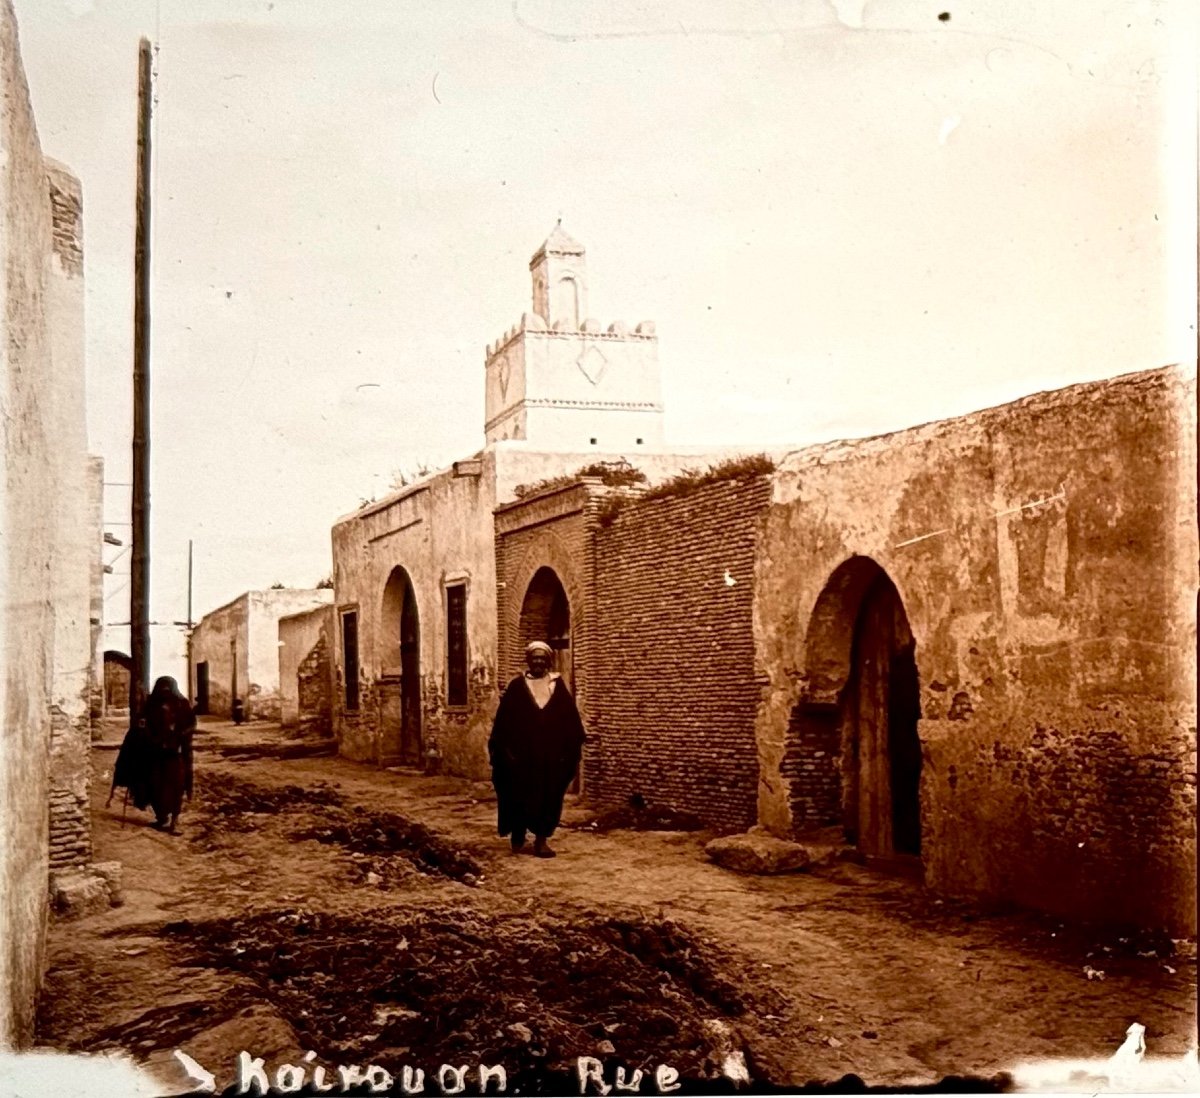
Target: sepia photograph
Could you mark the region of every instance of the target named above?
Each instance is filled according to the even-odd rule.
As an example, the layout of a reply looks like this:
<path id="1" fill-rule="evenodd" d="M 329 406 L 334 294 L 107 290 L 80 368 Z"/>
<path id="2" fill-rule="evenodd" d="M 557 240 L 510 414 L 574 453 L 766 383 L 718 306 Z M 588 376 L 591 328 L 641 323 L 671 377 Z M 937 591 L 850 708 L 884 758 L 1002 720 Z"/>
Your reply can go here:
<path id="1" fill-rule="evenodd" d="M 798 1093 L 1198 1093 L 1197 1026 L 1197 10 L 1185 0 L 994 0 L 965 7 L 911 0 L 0 0 L 0 385 L 5 473 L 0 498 L 0 1096 L 793 1094 Z"/>

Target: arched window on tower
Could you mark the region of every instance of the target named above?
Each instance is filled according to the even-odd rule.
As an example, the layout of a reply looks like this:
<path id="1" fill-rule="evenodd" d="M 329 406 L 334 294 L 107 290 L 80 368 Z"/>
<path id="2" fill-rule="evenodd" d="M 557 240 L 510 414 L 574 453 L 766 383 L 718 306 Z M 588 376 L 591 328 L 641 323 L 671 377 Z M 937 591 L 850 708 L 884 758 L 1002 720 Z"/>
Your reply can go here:
<path id="1" fill-rule="evenodd" d="M 578 285 L 573 275 L 563 275 L 556 283 L 554 287 L 554 297 L 551 309 L 551 315 L 556 321 L 563 319 L 569 321 L 572 330 L 577 330 L 580 322 L 579 313 L 579 294 Z"/>

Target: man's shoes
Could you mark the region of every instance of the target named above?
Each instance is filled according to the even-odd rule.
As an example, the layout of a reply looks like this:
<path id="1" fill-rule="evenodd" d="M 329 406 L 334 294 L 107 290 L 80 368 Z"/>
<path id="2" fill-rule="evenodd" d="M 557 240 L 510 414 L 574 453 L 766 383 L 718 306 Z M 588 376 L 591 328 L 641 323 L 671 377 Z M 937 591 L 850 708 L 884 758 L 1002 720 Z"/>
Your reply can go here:
<path id="1" fill-rule="evenodd" d="M 556 857 L 556 852 L 548 846 L 544 840 L 539 839 L 535 844 L 533 852 L 535 856 L 542 858 L 551 858 Z"/>
<path id="2" fill-rule="evenodd" d="M 511 850 L 512 854 L 517 855 L 523 853 L 525 849 L 525 841 L 523 838 L 519 840 L 514 838 L 511 842 Z"/>

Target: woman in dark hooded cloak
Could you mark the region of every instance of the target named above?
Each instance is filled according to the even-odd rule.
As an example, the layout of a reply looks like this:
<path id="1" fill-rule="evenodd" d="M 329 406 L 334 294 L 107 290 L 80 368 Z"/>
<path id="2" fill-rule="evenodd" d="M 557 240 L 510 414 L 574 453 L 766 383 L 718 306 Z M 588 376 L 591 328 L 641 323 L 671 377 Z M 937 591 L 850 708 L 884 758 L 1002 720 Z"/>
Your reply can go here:
<path id="1" fill-rule="evenodd" d="M 156 817 L 154 826 L 174 832 L 184 796 L 191 798 L 193 779 L 192 741 L 196 719 L 191 707 L 179 691 L 173 678 L 165 676 L 157 680 L 140 713 L 125 737 L 114 768 L 113 789 L 124 786 L 138 809 L 152 808 Z"/>

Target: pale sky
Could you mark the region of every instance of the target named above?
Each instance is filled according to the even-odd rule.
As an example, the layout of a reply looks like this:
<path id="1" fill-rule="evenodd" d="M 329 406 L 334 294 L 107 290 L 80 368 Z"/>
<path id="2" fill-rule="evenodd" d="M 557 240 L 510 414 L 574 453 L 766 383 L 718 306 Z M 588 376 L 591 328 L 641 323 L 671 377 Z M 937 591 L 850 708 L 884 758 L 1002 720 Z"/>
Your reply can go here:
<path id="1" fill-rule="evenodd" d="M 1195 358 L 1194 18 L 1191 3 L 1000 0 L 985 4 L 782 0 L 13 0 L 43 149 L 81 176 L 85 198 L 89 435 L 111 482 L 128 482 L 137 40 L 142 33 L 158 42 L 152 343 L 152 618 L 165 622 L 186 617 L 186 543 L 195 539 L 195 616 L 272 581 L 308 587 L 330 571 L 329 526 L 362 498 L 383 493 L 395 470 L 467 456 L 482 444 L 484 348 L 529 309 L 529 258 L 557 220 L 589 249 L 590 311 L 600 321 L 657 321 L 670 443 L 810 443 L 901 428 L 1063 385 Z M 129 554 L 109 549 L 107 620 L 127 621 Z M 181 630 L 153 628 L 154 674 L 183 672 Z M 110 487 L 105 504 L 112 531 L 127 539 L 128 487 Z M 112 629 L 108 643 L 127 650 L 127 630 Z"/>

